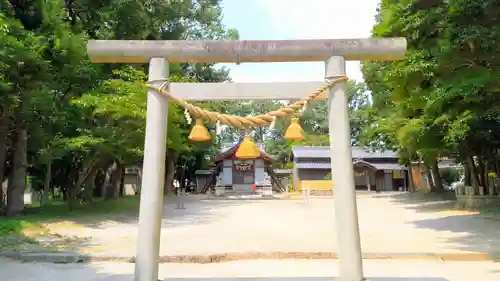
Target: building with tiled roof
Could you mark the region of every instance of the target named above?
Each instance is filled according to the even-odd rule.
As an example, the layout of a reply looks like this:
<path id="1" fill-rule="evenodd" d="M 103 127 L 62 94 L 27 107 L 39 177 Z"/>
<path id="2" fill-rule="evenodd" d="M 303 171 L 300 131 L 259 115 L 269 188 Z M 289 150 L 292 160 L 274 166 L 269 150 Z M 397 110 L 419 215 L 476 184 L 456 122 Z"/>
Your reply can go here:
<path id="1" fill-rule="evenodd" d="M 210 170 L 198 170 L 195 172 L 197 180 L 197 192 L 205 192 L 216 186 L 224 188 L 226 193 L 245 194 L 252 193 L 254 188 L 261 188 L 268 185 L 272 185 L 273 189 L 281 191 L 285 189 L 283 177 L 287 177 L 291 174 L 291 170 L 282 170 L 274 171 L 270 164 L 275 160 L 265 152 L 265 146 L 260 143 L 256 143 L 260 150 L 260 156 L 250 159 L 239 159 L 236 154 L 241 142 L 234 144 L 226 143 L 221 146 L 222 153 L 215 158 L 215 168 Z"/>
<path id="2" fill-rule="evenodd" d="M 377 151 L 362 147 L 352 147 L 353 165 L 356 189 L 375 190 L 390 190 L 407 189 L 408 175 L 407 168 L 403 165 L 399 164 L 399 159 L 397 153 L 392 151 Z M 326 146 L 296 146 L 292 148 L 293 166 L 292 170 L 294 186 L 299 186 L 301 181 L 306 180 L 323 180 L 327 178 L 331 171 L 331 158 L 330 147 Z"/>

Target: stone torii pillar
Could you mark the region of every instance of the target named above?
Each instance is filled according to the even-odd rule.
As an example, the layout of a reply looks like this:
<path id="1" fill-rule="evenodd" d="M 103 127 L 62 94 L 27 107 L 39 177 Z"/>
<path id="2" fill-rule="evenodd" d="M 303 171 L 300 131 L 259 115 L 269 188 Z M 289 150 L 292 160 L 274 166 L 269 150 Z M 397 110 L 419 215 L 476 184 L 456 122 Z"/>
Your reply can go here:
<path id="1" fill-rule="evenodd" d="M 325 70 L 326 78 L 345 76 L 345 60 L 398 60 L 404 57 L 406 50 L 406 40 L 402 38 L 372 38 L 370 39 L 357 39 L 234 41 L 131 41 L 103 40 L 89 41 L 87 49 L 91 60 L 96 63 L 149 63 L 149 79 L 151 83 L 160 83 L 168 78 L 168 63 L 201 62 L 209 63 L 226 62 L 242 63 L 247 62 L 288 62 L 325 61 Z M 343 81 L 331 88 L 328 94 L 331 162 L 333 183 L 335 183 L 335 209 L 338 241 L 340 270 L 340 279 L 347 281 L 363 281 L 362 262 L 352 160 L 348 107 L 347 84 Z M 157 281 L 158 269 L 161 223 L 163 215 L 163 193 L 167 119 L 167 102 L 158 92 L 148 90 L 148 98 L 142 184 L 137 245 L 135 281 Z M 320 87 L 324 81 L 312 82 L 270 83 L 212 83 L 194 84 L 173 83 L 168 86 L 172 94 L 185 100 L 231 100 L 235 99 L 256 100 L 286 100 L 299 99 Z"/>

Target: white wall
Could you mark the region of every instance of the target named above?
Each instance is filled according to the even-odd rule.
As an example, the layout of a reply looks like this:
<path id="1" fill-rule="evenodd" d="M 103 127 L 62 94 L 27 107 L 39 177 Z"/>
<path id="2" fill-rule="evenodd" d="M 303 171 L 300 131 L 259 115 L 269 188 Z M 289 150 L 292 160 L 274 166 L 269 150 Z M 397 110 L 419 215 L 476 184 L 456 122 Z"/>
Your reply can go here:
<path id="1" fill-rule="evenodd" d="M 230 160 L 223 160 L 223 168 L 221 178 L 222 176 L 222 184 L 225 185 L 232 185 L 232 161 Z"/>
<path id="2" fill-rule="evenodd" d="M 264 162 L 262 159 L 258 159 L 254 161 L 255 169 L 255 182 L 257 185 L 262 184 L 264 183 L 265 175 L 265 167 Z"/>

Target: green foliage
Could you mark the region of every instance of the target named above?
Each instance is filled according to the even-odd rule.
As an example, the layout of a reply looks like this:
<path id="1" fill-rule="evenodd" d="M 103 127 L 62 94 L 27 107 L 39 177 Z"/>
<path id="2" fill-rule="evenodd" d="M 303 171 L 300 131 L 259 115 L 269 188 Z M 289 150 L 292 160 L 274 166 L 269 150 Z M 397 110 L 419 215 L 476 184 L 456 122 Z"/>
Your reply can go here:
<path id="1" fill-rule="evenodd" d="M 275 128 L 268 136 L 266 143 L 266 149 L 276 158 L 278 163 L 282 166 L 290 162 L 291 158 L 291 150 L 293 146 L 327 146 L 330 144 L 329 135 L 328 114 L 329 116 L 327 100 L 312 101 L 300 116 L 300 121 L 305 133 L 305 139 L 300 141 L 287 141 L 283 140 L 283 136 L 290 122 L 289 118 L 280 119 L 277 123 Z M 349 81 L 348 86 L 350 123 L 351 129 L 351 141 L 353 145 L 360 145 L 361 135 L 362 131 L 369 123 L 368 115 L 371 108 L 369 94 L 364 84 L 357 82 Z M 268 105 L 268 109 L 275 109 L 283 106 L 280 102 L 275 102 L 276 105 L 272 106 Z"/>
<path id="2" fill-rule="evenodd" d="M 0 183 L 15 170 L 22 173 L 25 163 L 36 187 L 48 183 L 42 179 L 48 177 L 52 182 L 51 187 L 59 187 L 64 193 L 69 189 L 76 189 L 74 196 L 81 196 L 81 184 L 87 186 L 99 183 L 99 173 L 106 172 L 111 163 L 118 163 L 119 167 L 137 163 L 142 158 L 144 141 L 146 98 L 146 65 L 131 66 L 114 64 L 102 65 L 90 63 L 86 51 L 87 39 L 129 39 L 140 40 L 169 39 L 234 39 L 238 37 L 238 32 L 223 25 L 220 1 L 120 1 L 95 1 L 91 0 L 73 1 L 0 1 L 0 125 L 7 128 L 6 133 L 0 132 L 0 144 L 6 142 L 8 147 L 0 147 L 9 154 L 0 160 L 0 178 Z M 183 112 L 177 105 L 169 103 L 167 144 L 169 151 L 176 151 L 177 158 L 173 157 L 175 166 L 186 165 L 185 158 L 196 159 L 188 163 L 189 169 L 194 170 L 204 164 L 204 154 L 213 152 L 213 146 L 194 145 L 187 142 L 190 126 L 185 122 Z M 217 69 L 211 64 L 170 64 L 170 81 L 197 82 L 213 82 L 230 80 L 227 69 Z M 16 135 L 27 132 L 28 140 L 25 148 Z M 14 154 L 19 147 L 24 153 Z M 85 178 L 92 171 L 92 179 Z M 50 173 L 46 173 L 47 167 L 51 167 Z M 121 179 L 111 177 L 114 182 Z M 195 173 L 185 173 L 189 176 Z"/>
<path id="3" fill-rule="evenodd" d="M 442 156 L 451 156 L 461 160 L 476 155 L 478 163 L 498 158 L 499 139 L 500 105 L 497 98 L 500 61 L 498 55 L 500 39 L 499 18 L 493 15 L 500 11 L 500 2 L 489 0 L 479 0 L 442 1 L 430 8 L 423 8 L 413 0 L 395 1 L 383 0 L 380 6 L 376 24 L 372 32 L 374 37 L 405 37 L 408 42 L 408 51 L 405 60 L 393 62 L 363 62 L 362 69 L 367 85 L 373 96 L 373 113 L 369 116 L 373 125 L 364 127 L 361 139 L 367 144 L 384 148 L 398 150 L 404 159 L 422 159 L 429 166 L 438 167 L 432 163 Z"/>
<path id="4" fill-rule="evenodd" d="M 450 185 L 455 182 L 459 181 L 460 177 L 460 171 L 455 168 L 443 168 L 445 169 L 440 169 L 440 175 L 442 179 L 445 184 Z"/>

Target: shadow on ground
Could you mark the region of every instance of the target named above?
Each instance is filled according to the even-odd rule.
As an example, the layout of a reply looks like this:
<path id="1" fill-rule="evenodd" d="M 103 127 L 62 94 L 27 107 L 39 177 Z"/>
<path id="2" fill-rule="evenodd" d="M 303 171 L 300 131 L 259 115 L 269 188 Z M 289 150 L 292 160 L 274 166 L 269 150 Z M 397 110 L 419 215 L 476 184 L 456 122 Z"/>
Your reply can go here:
<path id="1" fill-rule="evenodd" d="M 415 194 L 403 193 L 390 195 L 390 200 L 395 204 L 404 205 L 404 208 L 411 209 L 420 212 L 429 212 L 440 213 L 436 218 L 410 221 L 410 223 L 421 229 L 431 229 L 437 231 L 459 233 L 460 237 L 449 238 L 447 242 L 455 245 L 450 246 L 464 251 L 477 252 L 488 254 L 496 261 L 500 261 L 500 216 L 489 214 L 482 214 L 477 211 L 470 211 L 458 210 L 454 209 L 456 200 L 454 193 L 448 192 L 443 194 Z"/>
<path id="2" fill-rule="evenodd" d="M 7 220 L 0 221 L 0 251 L 24 251 L 33 252 L 72 251 L 97 245 L 91 240 L 94 233 L 121 225 L 125 225 L 129 231 L 137 231 L 139 204 L 139 197 L 131 196 L 112 200 L 92 203 L 80 206 L 72 211 L 69 211 L 67 206 L 62 204 L 39 207 L 27 207 L 24 215 Z M 177 209 L 177 203 L 181 200 L 177 197 L 165 197 L 162 227 L 168 229 L 188 225 L 209 223 L 223 214 L 222 210 L 235 205 L 252 204 L 256 201 L 244 200 L 204 200 L 205 196 L 184 196 L 181 201 L 185 204 L 185 209 Z"/>
<path id="3" fill-rule="evenodd" d="M 415 192 L 416 193 L 408 193 L 400 193 L 384 195 L 376 195 L 373 197 L 388 197 L 390 201 L 396 204 L 405 205 L 405 208 L 411 209 L 415 210 L 419 212 L 432 212 L 450 210 L 455 208 L 456 201 L 456 197 L 454 192 L 447 192 L 439 194 Z"/>
<path id="4" fill-rule="evenodd" d="M 169 228 L 169 229 L 186 225 L 208 223 L 216 218 L 220 218 L 220 210 L 226 208 L 237 205 L 255 204 L 255 201 L 247 200 L 203 200 L 196 198 L 191 198 L 187 197 L 181 201 L 184 203 L 185 209 L 177 209 L 178 197 L 164 199 L 164 208 L 163 213 L 162 228 Z M 106 228 L 110 223 L 133 224 L 138 224 L 138 210 L 132 213 L 115 215 L 111 214 L 98 217 L 76 220 L 76 222 L 86 227 L 93 228 Z"/>
<path id="5" fill-rule="evenodd" d="M 102 251 L 102 247 L 107 244 L 108 238 L 104 238 L 99 234 L 103 231 L 109 232 L 109 241 L 113 241 L 121 243 L 134 243 L 135 236 L 138 228 L 138 211 L 132 213 L 116 215 L 112 214 L 90 218 L 72 220 L 83 230 L 79 234 L 78 229 L 72 230 L 65 229 L 63 225 L 61 228 L 55 227 L 48 227 L 59 233 L 78 233 L 78 236 L 83 236 L 94 237 L 83 241 L 81 238 L 74 251 L 88 251 L 98 253 Z M 244 200 L 202 200 L 197 197 L 188 197 L 182 199 L 184 206 L 183 210 L 178 208 L 178 197 L 164 199 L 164 206 L 163 217 L 161 225 L 162 230 L 171 230 L 175 228 L 184 226 L 209 224 L 228 215 L 225 209 L 237 205 L 245 205 L 257 203 L 256 201 Z M 101 238 L 94 238 L 99 235 Z"/>
<path id="6" fill-rule="evenodd" d="M 461 250 L 473 252 L 479 252 L 489 254 L 495 261 L 500 261 L 500 223 L 483 216 L 477 215 L 451 215 L 446 217 L 424 220 L 418 220 L 411 222 L 419 228 L 458 233 L 463 234 L 462 236 L 449 239 L 451 243 L 457 244 L 460 246 L 453 246 Z"/>

